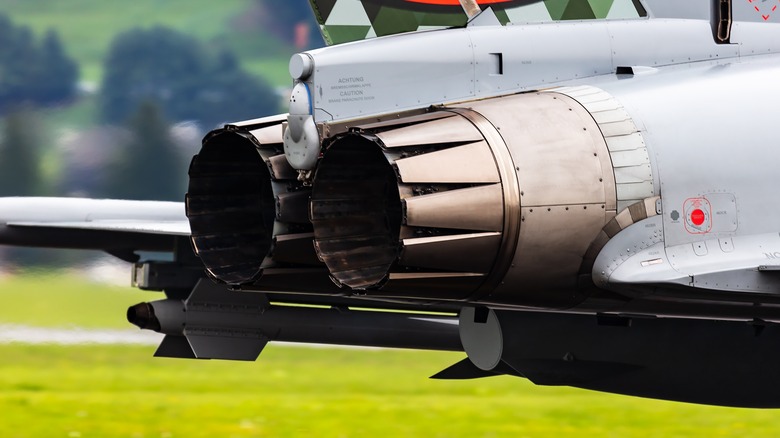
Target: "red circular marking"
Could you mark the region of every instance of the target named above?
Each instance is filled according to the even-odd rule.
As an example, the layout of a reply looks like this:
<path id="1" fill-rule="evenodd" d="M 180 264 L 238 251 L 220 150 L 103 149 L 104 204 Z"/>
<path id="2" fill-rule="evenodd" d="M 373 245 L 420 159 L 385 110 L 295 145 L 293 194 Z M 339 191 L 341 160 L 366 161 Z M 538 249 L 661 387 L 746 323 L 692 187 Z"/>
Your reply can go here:
<path id="1" fill-rule="evenodd" d="M 690 217 L 691 221 L 694 225 L 699 226 L 703 224 L 705 220 L 705 213 L 700 209 L 695 209 L 690 213 Z"/>

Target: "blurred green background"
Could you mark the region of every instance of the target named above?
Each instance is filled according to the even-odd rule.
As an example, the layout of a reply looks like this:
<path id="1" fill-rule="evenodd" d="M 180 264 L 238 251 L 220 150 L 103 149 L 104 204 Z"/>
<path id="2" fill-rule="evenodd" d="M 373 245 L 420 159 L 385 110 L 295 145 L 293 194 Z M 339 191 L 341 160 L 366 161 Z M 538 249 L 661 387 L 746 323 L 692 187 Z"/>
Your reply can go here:
<path id="1" fill-rule="evenodd" d="M 324 45 L 306 0 L 226 0 L 217 2 L 182 0 L 140 0 L 131 2 L 116 0 L 0 0 L 0 196 L 63 196 L 182 201 L 187 185 L 187 168 L 205 133 L 228 122 L 284 113 L 291 84 L 287 67 L 291 53 Z M 99 255 L 0 247 L 0 270 L 9 270 L 17 266 L 69 266 L 94 259 Z"/>
<path id="2" fill-rule="evenodd" d="M 323 42 L 306 0 L 225 0 L 217 2 L 181 0 L 139 0 L 130 2 L 115 0 L 0 0 L 0 155 L 0 195 L 44 195 L 118 197 L 140 199 L 182 200 L 186 182 L 186 167 L 203 134 L 223 123 L 282 113 L 291 83 L 286 67 L 291 53 L 321 46 Z M 147 165 L 153 160 L 175 169 L 174 173 L 160 171 Z M 121 167 L 133 167 L 133 163 L 146 163 L 147 170 L 140 164 L 132 175 L 121 171 Z M 138 149 L 138 143 L 154 143 L 148 151 Z M 155 133 L 165 131 L 163 140 Z"/>

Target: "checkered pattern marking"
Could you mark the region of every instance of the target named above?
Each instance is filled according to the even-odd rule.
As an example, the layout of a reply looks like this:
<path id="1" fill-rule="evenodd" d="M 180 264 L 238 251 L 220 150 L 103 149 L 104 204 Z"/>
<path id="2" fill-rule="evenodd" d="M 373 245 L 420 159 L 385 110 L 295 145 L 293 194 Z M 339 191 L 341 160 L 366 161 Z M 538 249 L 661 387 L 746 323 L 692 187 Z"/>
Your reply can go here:
<path id="1" fill-rule="evenodd" d="M 448 2 L 425 0 L 310 0 L 325 40 L 329 45 L 400 33 L 466 25 L 467 18 L 459 4 L 455 1 Z M 486 6 L 492 7 L 502 24 L 569 20 L 638 18 L 647 14 L 637 0 L 495 0 L 479 2 Z"/>

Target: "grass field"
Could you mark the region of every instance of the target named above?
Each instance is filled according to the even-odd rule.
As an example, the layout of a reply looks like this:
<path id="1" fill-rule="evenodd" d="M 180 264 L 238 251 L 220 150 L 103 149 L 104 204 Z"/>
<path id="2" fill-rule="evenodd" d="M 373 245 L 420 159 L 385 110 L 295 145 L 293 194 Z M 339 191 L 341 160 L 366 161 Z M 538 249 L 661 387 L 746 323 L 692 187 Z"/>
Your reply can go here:
<path id="1" fill-rule="evenodd" d="M 25 275 L 0 278 L 0 324 L 16 324 L 40 327 L 66 327 L 75 326 L 87 328 L 131 328 L 125 319 L 126 308 L 143 301 L 149 301 L 164 298 L 161 293 L 145 292 L 128 287 L 120 287 L 88 282 L 76 275 L 63 272 L 55 274 L 37 272 L 33 271 Z M 127 285 L 131 284 L 129 271 Z"/>
<path id="2" fill-rule="evenodd" d="M 66 347 L 9 345 L 0 347 L 4 360 L 0 368 L 0 436 L 162 437 L 181 436 L 316 436 L 327 437 L 354 436 L 514 436 L 594 436 L 607 437 L 648 436 L 778 436 L 778 412 L 714 408 L 613 396 L 566 388 L 538 388 L 521 379 L 497 378 L 468 382 L 429 381 L 426 377 L 460 358 L 455 353 L 321 349 L 269 346 L 256 363 L 153 359 L 149 347 L 97 346 Z"/>
<path id="3" fill-rule="evenodd" d="M 537 387 L 522 379 L 505 377 L 468 381 L 434 381 L 426 378 L 462 358 L 462 354 L 389 350 L 322 349 L 269 345 L 256 363 L 153 359 L 153 347 L 121 345 L 109 346 L 69 346 L 9 344 L 0 347 L 0 437 L 215 437 L 290 436 L 347 437 L 392 436 L 621 437 L 729 436 L 772 437 L 780 435 L 780 411 L 719 408 L 625 397 L 568 388 Z M 123 320 L 125 306 L 140 301 L 154 299 L 160 295 L 88 283 L 72 275 L 23 276 L 0 279 L 0 323 L 32 324 L 52 326 L 127 327 Z"/>

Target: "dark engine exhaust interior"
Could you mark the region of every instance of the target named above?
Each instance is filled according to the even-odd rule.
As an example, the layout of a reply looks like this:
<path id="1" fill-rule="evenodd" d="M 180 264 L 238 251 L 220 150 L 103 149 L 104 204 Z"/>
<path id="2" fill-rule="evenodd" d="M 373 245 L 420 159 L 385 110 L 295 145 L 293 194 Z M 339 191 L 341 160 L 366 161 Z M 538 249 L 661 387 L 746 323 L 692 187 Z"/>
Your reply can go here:
<path id="1" fill-rule="evenodd" d="M 378 287 L 386 280 L 387 273 L 400 254 L 399 237 L 402 220 L 402 210 L 395 171 L 382 152 L 377 140 L 354 134 L 348 134 L 333 143 L 319 164 L 312 193 L 311 206 L 311 218 L 315 232 L 315 243 L 319 256 L 326 265 L 337 284 L 360 290 Z"/>
<path id="2" fill-rule="evenodd" d="M 219 131 L 205 139 L 201 151 L 192 160 L 189 171 L 190 180 L 186 203 L 186 212 L 190 223 L 194 250 L 201 259 L 210 275 L 228 284 L 238 285 L 253 282 L 262 272 L 262 263 L 272 247 L 272 237 L 275 214 L 275 202 L 268 168 L 251 140 L 238 132 Z"/>

